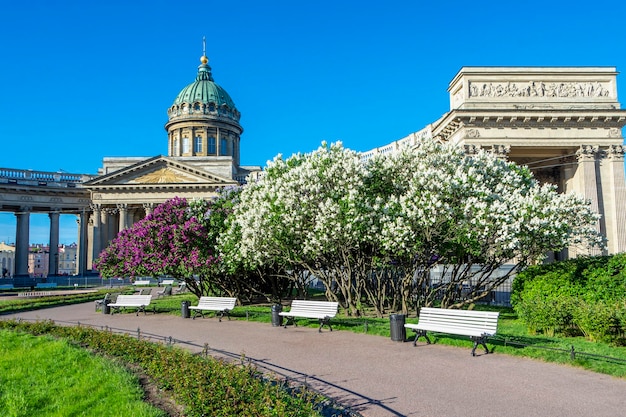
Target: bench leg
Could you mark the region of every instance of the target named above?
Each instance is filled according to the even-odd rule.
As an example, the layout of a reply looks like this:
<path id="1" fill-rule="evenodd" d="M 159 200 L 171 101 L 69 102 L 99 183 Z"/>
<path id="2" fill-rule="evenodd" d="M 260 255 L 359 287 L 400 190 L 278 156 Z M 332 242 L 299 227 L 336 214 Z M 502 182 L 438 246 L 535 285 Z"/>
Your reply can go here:
<path id="1" fill-rule="evenodd" d="M 224 316 L 225 314 L 228 319 L 230 322 L 230 319 L 229 310 L 227 309 L 224 310 L 219 312 L 218 314 L 219 322 L 221 322 L 221 320 Z"/>
<path id="2" fill-rule="evenodd" d="M 325 318 L 323 319 L 319 319 L 320 326 L 318 330 L 318 332 L 322 333 L 321 332 L 322 328 L 324 325 L 328 325 L 329 328 L 332 333 L 332 327 L 330 324 L 330 320 L 329 318 Z"/>
<path id="3" fill-rule="evenodd" d="M 414 329 L 414 330 L 416 334 L 415 338 L 413 342 L 413 346 L 416 346 L 416 344 L 419 338 L 423 336 L 426 339 L 427 343 L 427 344 L 431 344 L 431 342 L 427 335 L 427 332 L 424 330 L 420 330 Z"/>
<path id="4" fill-rule="evenodd" d="M 483 346 L 485 350 L 485 353 L 488 354 L 490 353 L 488 348 L 486 344 L 486 339 L 485 335 L 480 337 L 471 337 L 474 343 L 472 350 L 472 356 L 475 356 L 475 351 L 479 344 Z"/>
<path id="5" fill-rule="evenodd" d="M 293 316 L 284 316 L 286 317 L 286 321 L 284 325 L 285 330 L 290 323 L 297 327 L 297 323 L 295 321 L 295 317 Z"/>
<path id="6" fill-rule="evenodd" d="M 200 314 L 204 319 L 204 314 L 202 310 L 194 309 L 193 311 L 194 313 L 192 317 L 192 319 L 195 319 L 198 314 Z"/>

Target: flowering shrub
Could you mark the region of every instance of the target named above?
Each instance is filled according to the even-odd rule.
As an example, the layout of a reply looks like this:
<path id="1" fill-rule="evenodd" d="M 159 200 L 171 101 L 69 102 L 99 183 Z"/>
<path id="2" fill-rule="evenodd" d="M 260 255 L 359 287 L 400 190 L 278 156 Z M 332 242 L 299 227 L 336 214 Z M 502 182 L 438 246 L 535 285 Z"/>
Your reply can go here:
<path id="1" fill-rule="evenodd" d="M 528 169 L 498 159 L 483 151 L 469 157 L 459 146 L 425 140 L 418 148 L 378 155 L 363 165 L 358 154 L 337 144 L 325 145 L 307 155 L 295 155 L 285 160 L 279 157 L 269 164 L 264 178 L 243 190 L 226 234 L 219 242 L 229 242 L 230 252 L 229 261 L 244 262 L 252 266 L 275 264 L 305 269 L 325 282 L 327 289 L 337 288 L 336 292 L 327 291 L 327 297 L 338 299 L 352 314 L 358 314 L 363 291 L 379 314 L 400 299 L 402 311 L 407 312 L 410 300 L 417 299 L 428 305 L 433 302 L 434 295 L 443 296 L 442 305 L 459 307 L 483 298 L 515 272 L 542 259 L 545 253 L 580 244 L 586 247 L 603 246 L 602 237 L 595 228 L 598 217 L 591 210 L 588 202 L 577 196 L 559 194 L 552 185 L 539 185 Z M 435 287 L 430 280 L 430 269 L 440 266 L 446 279 Z M 459 301 L 458 290 L 465 282 L 469 288 L 464 298 Z M 506 263 L 514 263 L 504 274 L 495 274 Z"/>
<path id="2" fill-rule="evenodd" d="M 206 239 L 207 231 L 199 219 L 190 211 L 186 199 L 175 198 L 157 206 L 151 214 L 131 227 L 122 231 L 99 256 L 94 265 L 104 278 L 124 276 L 151 276 L 168 275 L 193 282 L 192 275 L 204 275 L 217 261 L 212 247 Z"/>

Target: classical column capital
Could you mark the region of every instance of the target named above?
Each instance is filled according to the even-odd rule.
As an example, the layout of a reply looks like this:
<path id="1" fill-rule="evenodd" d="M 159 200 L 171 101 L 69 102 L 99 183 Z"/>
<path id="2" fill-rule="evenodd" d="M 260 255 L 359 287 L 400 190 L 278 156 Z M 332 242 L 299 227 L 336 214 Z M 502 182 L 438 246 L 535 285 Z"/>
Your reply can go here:
<path id="1" fill-rule="evenodd" d="M 464 145 L 464 148 L 466 155 L 470 156 L 478 154 L 478 152 L 482 149 L 481 146 L 472 144 L 468 145 Z"/>
<path id="2" fill-rule="evenodd" d="M 611 160 L 619 160 L 623 161 L 624 159 L 624 154 L 626 151 L 626 146 L 620 145 L 610 145 L 607 150 L 606 153 L 608 159 Z"/>
<path id="3" fill-rule="evenodd" d="M 492 145 L 490 152 L 497 158 L 500 159 L 507 159 L 511 149 L 511 145 Z"/>
<path id="4" fill-rule="evenodd" d="M 577 158 L 579 162 L 586 161 L 594 161 L 597 157 L 599 151 L 599 147 L 594 145 L 581 145 L 577 152 L 576 151 Z"/>

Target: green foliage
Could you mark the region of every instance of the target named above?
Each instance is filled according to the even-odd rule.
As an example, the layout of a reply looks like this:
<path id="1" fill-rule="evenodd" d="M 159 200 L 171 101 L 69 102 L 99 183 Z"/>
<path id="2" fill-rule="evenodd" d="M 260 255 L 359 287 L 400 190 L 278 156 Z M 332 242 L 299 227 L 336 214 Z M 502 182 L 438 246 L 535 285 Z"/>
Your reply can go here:
<path id="1" fill-rule="evenodd" d="M 78 326 L 69 327 L 57 326 L 50 322 L 20 323 L 13 321 L 0 321 L 0 329 L 5 328 L 29 332 L 36 335 L 47 334 L 66 339 L 104 354 L 121 358 L 125 361 L 139 365 L 153 380 L 157 381 L 161 388 L 170 392 L 177 402 L 185 406 L 185 415 L 190 417 L 201 416 L 312 416 L 317 415 L 314 409 L 315 396 L 307 391 L 288 392 L 278 384 L 269 382 L 261 378 L 255 367 L 244 363 L 238 365 L 196 355 L 182 349 L 137 339 L 127 335 L 120 335 Z"/>
<path id="2" fill-rule="evenodd" d="M 573 310 L 573 321 L 587 338 L 592 341 L 610 340 L 612 334 L 619 325 L 618 308 L 615 304 L 604 300 L 599 300 L 592 302 L 580 301 Z"/>
<path id="3" fill-rule="evenodd" d="M 515 311 L 531 331 L 539 331 L 550 334 L 576 328 L 592 341 L 623 339 L 625 328 L 623 324 L 623 304 L 626 297 L 626 253 L 613 256 L 593 257 L 583 257 L 550 264 L 531 267 L 520 273 L 515 279 L 511 298 Z"/>

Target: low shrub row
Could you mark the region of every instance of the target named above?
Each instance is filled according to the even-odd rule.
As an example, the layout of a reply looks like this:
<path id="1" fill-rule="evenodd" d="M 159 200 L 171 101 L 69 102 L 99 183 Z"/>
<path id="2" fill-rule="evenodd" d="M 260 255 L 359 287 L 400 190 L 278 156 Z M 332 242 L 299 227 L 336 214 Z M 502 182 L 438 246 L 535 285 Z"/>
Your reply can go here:
<path id="1" fill-rule="evenodd" d="M 626 253 L 612 256 L 577 258 L 545 265 L 531 267 L 517 276 L 514 284 L 511 300 L 520 320 L 524 322 L 531 333 L 540 332 L 550 336 L 557 334 L 582 334 L 588 339 L 594 341 L 603 341 L 622 345 L 626 344 Z"/>
<path id="2" fill-rule="evenodd" d="M 288 390 L 281 384 L 263 377 L 255 367 L 249 364 L 233 364 L 211 358 L 193 354 L 180 348 L 141 340 L 127 335 L 121 335 L 79 326 L 58 326 L 49 321 L 32 323 L 13 321 L 0 321 L 0 328 L 22 331 L 37 335 L 45 334 L 67 339 L 81 346 L 109 356 L 119 358 L 128 363 L 137 365 L 164 390 L 168 391 L 178 404 L 183 405 L 186 416 L 311 416 L 320 415 L 315 405 L 320 400 L 317 395 L 304 389 L 294 389 Z"/>

